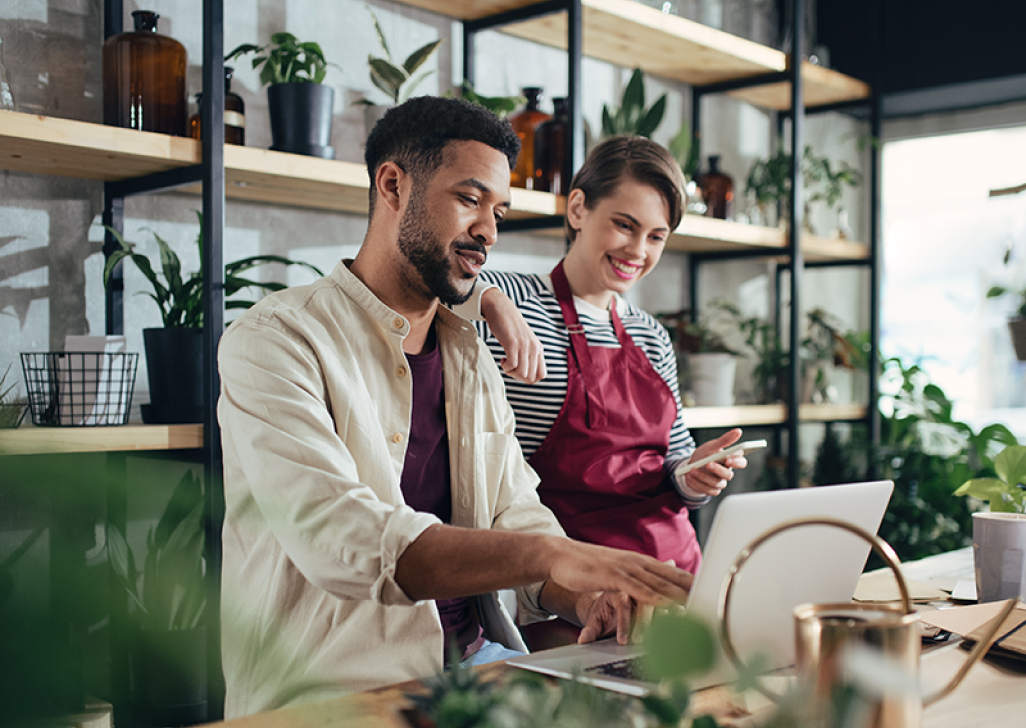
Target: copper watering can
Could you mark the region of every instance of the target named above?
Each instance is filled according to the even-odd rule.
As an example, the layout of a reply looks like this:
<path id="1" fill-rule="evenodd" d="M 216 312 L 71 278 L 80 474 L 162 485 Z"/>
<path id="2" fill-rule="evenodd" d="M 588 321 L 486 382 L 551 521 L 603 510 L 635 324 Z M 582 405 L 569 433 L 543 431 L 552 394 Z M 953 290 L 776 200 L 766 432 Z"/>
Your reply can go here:
<path id="1" fill-rule="evenodd" d="M 738 555 L 728 573 L 722 589 L 719 609 L 721 637 L 725 653 L 739 671 L 745 672 L 746 665 L 737 653 L 731 634 L 729 618 L 732 589 L 738 573 L 758 547 L 783 532 L 811 525 L 837 527 L 868 541 L 895 575 L 901 598 L 901 605 L 839 604 L 804 604 L 795 608 L 796 674 L 800 693 L 816 724 L 829 725 L 837 696 L 846 692 L 852 725 L 868 728 L 920 728 L 923 708 L 950 694 L 997 638 L 999 629 L 1016 604 L 1016 600 L 1010 600 L 1000 616 L 994 620 L 986 636 L 977 643 L 962 666 L 948 684 L 928 696 L 923 696 L 918 688 L 921 641 L 918 616 L 912 608 L 907 585 L 900 571 L 900 561 L 891 546 L 878 537 L 851 523 L 826 517 L 791 521 L 780 525 L 758 537 Z M 851 671 L 860 663 L 879 673 L 891 672 L 901 682 L 914 681 L 914 689 L 854 690 Z M 757 681 L 754 687 L 778 704 L 785 699 Z"/>

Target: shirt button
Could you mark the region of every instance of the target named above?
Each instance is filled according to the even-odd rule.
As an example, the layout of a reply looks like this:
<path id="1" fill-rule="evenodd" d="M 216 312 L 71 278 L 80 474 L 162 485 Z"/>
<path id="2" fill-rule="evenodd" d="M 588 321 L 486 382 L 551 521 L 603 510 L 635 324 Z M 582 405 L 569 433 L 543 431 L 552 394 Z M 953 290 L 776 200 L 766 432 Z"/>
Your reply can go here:
<path id="1" fill-rule="evenodd" d="M 405 376 L 407 372 L 406 368 L 401 366 L 396 368 L 396 375 L 401 378 Z"/>
<path id="2" fill-rule="evenodd" d="M 402 319 L 398 318 L 394 319 L 393 324 L 394 328 L 398 329 L 403 327 L 403 323 Z"/>
<path id="3" fill-rule="evenodd" d="M 403 441 L 403 437 L 402 433 L 395 433 L 392 437 L 392 441 L 397 444 Z"/>

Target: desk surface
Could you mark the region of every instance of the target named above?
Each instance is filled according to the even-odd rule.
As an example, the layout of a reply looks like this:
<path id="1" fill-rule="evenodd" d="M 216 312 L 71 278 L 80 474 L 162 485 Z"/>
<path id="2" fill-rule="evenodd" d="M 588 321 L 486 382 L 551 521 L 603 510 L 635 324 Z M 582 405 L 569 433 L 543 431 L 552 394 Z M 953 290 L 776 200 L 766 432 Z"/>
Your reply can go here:
<path id="1" fill-rule="evenodd" d="M 1023 728 L 1026 712 L 1026 667 L 1009 667 L 985 659 L 975 666 L 954 693 L 924 709 L 922 728 Z M 404 695 L 418 690 L 420 684 L 414 681 L 313 704 L 269 712 L 230 721 L 223 725 L 241 728 L 410 728 L 399 712 L 407 703 Z M 740 699 L 726 686 L 696 692 L 693 702 L 693 715 L 713 714 L 723 725 L 758 726 L 761 713 L 769 708 L 768 701 L 755 693 Z M 972 578 L 972 556 L 970 548 L 902 565 L 906 577 L 921 580 Z M 946 684 L 966 660 L 968 652 L 952 644 L 930 649 L 922 658 L 922 680 L 926 691 L 931 692 Z M 499 663 L 478 668 L 483 680 L 500 679 L 513 669 Z"/>

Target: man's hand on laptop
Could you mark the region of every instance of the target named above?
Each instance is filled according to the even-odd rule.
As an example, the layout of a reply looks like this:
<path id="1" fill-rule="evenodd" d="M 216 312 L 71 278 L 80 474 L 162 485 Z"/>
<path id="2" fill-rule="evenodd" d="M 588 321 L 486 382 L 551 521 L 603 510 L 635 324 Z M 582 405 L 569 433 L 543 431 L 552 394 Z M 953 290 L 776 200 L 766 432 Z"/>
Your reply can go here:
<path id="1" fill-rule="evenodd" d="M 626 644 L 630 636 L 634 605 L 658 605 L 685 601 L 693 580 L 693 575 L 656 559 L 632 552 L 566 540 L 553 553 L 548 580 L 542 593 L 542 604 L 550 611 L 578 623 L 583 627 L 579 642 L 588 642 L 615 632 L 619 643 Z"/>

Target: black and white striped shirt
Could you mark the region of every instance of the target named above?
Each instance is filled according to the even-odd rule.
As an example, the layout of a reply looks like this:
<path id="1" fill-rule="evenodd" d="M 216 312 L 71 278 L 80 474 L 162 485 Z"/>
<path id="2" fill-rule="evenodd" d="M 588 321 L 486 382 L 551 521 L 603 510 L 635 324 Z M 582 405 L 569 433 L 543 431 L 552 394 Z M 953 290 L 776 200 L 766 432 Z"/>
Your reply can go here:
<path id="1" fill-rule="evenodd" d="M 553 291 L 550 277 L 493 271 L 480 273 L 480 288 L 496 286 L 513 301 L 543 346 L 547 375 L 541 382 L 529 385 L 503 374 L 508 400 L 516 416 L 516 434 L 526 458 L 533 455 L 552 428 L 565 401 L 568 383 L 567 352 L 570 345 L 560 306 Z M 668 478 L 680 493 L 689 508 L 699 507 L 710 499 L 683 488 L 683 478 L 675 479 L 672 470 L 694 451 L 695 443 L 683 420 L 678 387 L 676 360 L 672 344 L 664 328 L 648 313 L 614 295 L 618 313 L 627 334 L 646 355 L 657 373 L 667 382 L 677 404 L 677 417 L 671 430 L 665 468 Z M 575 297 L 575 305 L 589 345 L 595 347 L 620 348 L 609 313 Z M 484 321 L 474 322 L 497 363 L 504 357 L 504 351 Z"/>

